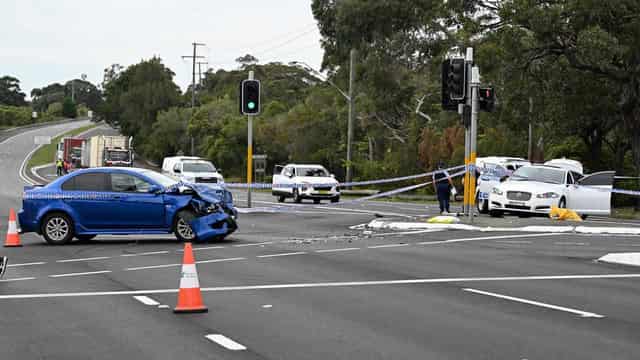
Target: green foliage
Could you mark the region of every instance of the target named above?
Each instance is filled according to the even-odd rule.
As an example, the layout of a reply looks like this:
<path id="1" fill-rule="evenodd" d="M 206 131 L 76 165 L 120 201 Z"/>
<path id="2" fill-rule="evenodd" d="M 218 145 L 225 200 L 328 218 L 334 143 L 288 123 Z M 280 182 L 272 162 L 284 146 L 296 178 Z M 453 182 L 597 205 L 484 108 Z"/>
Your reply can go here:
<path id="1" fill-rule="evenodd" d="M 63 104 L 60 102 L 54 102 L 49 105 L 47 109 L 46 114 L 52 117 L 59 117 L 63 116 Z"/>
<path id="2" fill-rule="evenodd" d="M 0 128 L 26 125 L 32 123 L 31 114 L 31 109 L 27 107 L 20 107 L 0 105 Z"/>
<path id="3" fill-rule="evenodd" d="M 25 94 L 21 91 L 20 86 L 20 82 L 17 78 L 10 76 L 4 76 L 0 78 L 0 105 L 15 106 L 23 106 L 27 105 L 25 99 Z"/>
<path id="4" fill-rule="evenodd" d="M 161 111 L 158 115 L 158 120 L 153 124 L 151 134 L 143 145 L 143 151 L 151 159 L 159 163 L 162 161 L 163 157 L 173 155 L 180 151 L 187 154 L 189 147 L 187 133 L 187 126 L 191 113 L 191 109 L 173 107 L 165 111 Z"/>
<path id="5" fill-rule="evenodd" d="M 62 104 L 62 116 L 66 118 L 76 118 L 77 116 L 77 109 L 76 104 L 71 98 L 67 97 L 68 98 L 65 98 Z"/>

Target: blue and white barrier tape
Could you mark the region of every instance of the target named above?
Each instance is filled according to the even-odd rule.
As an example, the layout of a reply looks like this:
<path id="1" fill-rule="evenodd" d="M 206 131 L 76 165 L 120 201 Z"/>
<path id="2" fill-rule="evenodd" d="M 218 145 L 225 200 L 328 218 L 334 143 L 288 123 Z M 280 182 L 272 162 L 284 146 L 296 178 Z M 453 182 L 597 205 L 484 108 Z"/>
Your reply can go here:
<path id="1" fill-rule="evenodd" d="M 466 167 L 464 165 L 460 165 L 446 169 L 433 171 L 425 173 L 400 177 L 354 182 L 343 183 L 313 184 L 303 184 L 299 183 L 295 184 L 282 184 L 260 183 L 253 183 L 249 184 L 245 183 L 229 183 L 219 184 L 234 189 L 245 189 L 250 187 L 253 189 L 270 189 L 274 187 L 279 188 L 290 188 L 313 187 L 335 187 L 333 186 L 346 187 L 381 184 L 405 181 L 431 176 L 440 171 L 451 171 Z"/>

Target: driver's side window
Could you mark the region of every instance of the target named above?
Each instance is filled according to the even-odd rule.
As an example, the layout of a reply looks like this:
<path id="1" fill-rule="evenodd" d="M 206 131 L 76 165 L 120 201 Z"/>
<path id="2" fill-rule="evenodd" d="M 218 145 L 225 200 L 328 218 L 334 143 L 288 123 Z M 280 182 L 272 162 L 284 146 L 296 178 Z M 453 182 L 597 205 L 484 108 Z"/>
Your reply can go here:
<path id="1" fill-rule="evenodd" d="M 117 192 L 127 192 L 148 193 L 152 185 L 146 181 L 134 176 L 127 174 L 115 173 L 111 173 L 111 183 L 112 191 Z"/>
<path id="2" fill-rule="evenodd" d="M 294 174 L 294 169 L 291 167 L 285 167 L 283 174 L 288 177 L 292 177 Z"/>
<path id="3" fill-rule="evenodd" d="M 174 165 L 173 170 L 174 173 L 180 173 L 181 171 L 180 167 L 180 163 L 178 163 Z"/>
<path id="4" fill-rule="evenodd" d="M 566 175 L 566 184 L 574 184 L 574 180 L 570 172 L 567 172 Z"/>

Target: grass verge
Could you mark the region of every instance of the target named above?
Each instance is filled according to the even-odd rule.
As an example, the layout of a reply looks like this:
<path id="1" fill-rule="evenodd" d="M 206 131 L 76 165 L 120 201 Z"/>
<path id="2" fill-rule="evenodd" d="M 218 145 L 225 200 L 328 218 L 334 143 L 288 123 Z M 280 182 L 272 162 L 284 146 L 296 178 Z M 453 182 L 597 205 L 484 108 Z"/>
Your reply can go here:
<path id="1" fill-rule="evenodd" d="M 74 136 L 91 129 L 97 126 L 97 124 L 93 124 L 71 130 L 57 137 L 51 139 L 51 143 L 43 146 L 38 149 L 31 157 L 28 162 L 27 168 L 31 168 L 37 166 L 43 165 L 54 162 L 54 159 L 56 150 L 56 146 L 63 137 L 67 137 Z"/>

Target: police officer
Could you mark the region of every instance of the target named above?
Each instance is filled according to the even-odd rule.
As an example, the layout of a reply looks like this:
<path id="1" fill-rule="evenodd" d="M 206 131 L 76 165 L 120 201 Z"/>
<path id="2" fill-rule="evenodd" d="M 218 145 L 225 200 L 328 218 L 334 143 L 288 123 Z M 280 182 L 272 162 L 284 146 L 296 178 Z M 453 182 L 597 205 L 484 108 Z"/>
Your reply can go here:
<path id="1" fill-rule="evenodd" d="M 63 170 L 64 164 L 61 158 L 58 158 L 56 162 L 56 166 L 57 176 L 62 176 L 63 174 Z"/>
<path id="2" fill-rule="evenodd" d="M 434 188 L 436 192 L 441 214 L 446 214 L 450 213 L 450 194 L 453 183 L 449 173 L 444 169 L 444 164 L 441 160 L 437 166 L 438 171 L 433 174 L 433 182 Z"/>

